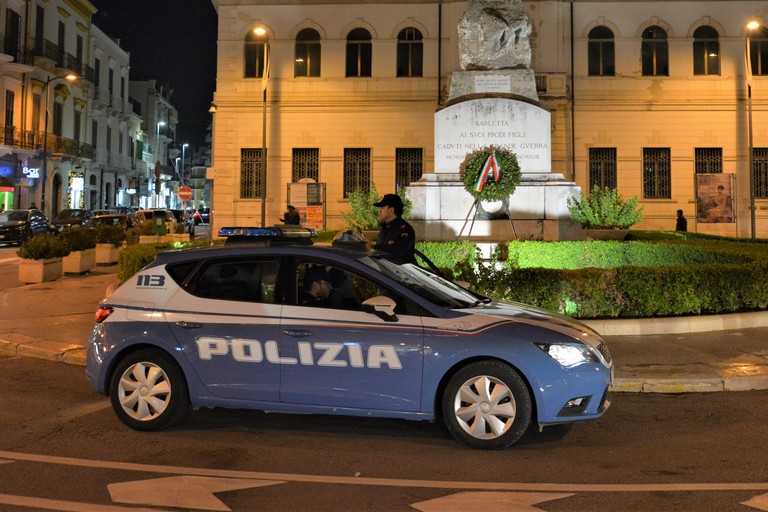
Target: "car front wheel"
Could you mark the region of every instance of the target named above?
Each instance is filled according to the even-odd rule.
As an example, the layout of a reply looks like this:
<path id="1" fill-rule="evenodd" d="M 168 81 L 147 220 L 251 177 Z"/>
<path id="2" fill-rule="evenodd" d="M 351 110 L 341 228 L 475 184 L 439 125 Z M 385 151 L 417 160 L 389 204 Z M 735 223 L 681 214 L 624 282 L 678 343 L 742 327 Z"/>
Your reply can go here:
<path id="1" fill-rule="evenodd" d="M 480 361 L 469 364 L 461 369 L 449 380 L 442 398 L 442 410 L 444 421 L 453 438 L 471 447 L 481 449 L 500 449 L 510 446 L 519 440 L 530 425 L 532 410 L 530 394 L 526 385 L 521 376 L 513 369 L 500 361 Z"/>
<path id="2" fill-rule="evenodd" d="M 182 371 L 173 358 L 160 350 L 140 350 L 127 356 L 117 365 L 110 381 L 110 398 L 113 409 L 120 420 L 133 429 L 143 431 L 160 430 L 171 426 L 181 420 L 189 409 L 188 388 Z"/>

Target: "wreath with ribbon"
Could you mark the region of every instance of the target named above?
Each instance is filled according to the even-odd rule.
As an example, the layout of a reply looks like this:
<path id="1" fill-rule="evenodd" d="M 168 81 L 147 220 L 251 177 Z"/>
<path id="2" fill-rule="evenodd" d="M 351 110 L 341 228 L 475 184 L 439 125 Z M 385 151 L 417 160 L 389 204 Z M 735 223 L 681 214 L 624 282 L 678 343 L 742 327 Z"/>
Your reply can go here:
<path id="1" fill-rule="evenodd" d="M 479 200 L 507 200 L 514 192 L 521 179 L 520 167 L 515 154 L 498 146 L 489 146 L 468 154 L 460 166 L 460 174 L 466 190 L 474 197 Z"/>

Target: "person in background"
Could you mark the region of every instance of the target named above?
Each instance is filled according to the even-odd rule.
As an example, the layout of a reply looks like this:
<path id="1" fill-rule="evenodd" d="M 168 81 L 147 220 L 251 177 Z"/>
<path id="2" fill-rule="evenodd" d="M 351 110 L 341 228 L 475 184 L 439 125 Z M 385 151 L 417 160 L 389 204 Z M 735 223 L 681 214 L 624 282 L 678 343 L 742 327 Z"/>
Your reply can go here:
<path id="1" fill-rule="evenodd" d="M 401 198 L 396 194 L 385 194 L 381 200 L 372 205 L 379 208 L 380 212 L 381 227 L 374 248 L 393 255 L 400 262 L 416 263 L 414 252 L 415 248 L 415 235 L 413 227 L 402 218 L 404 206 Z"/>
<path id="2" fill-rule="evenodd" d="M 687 220 L 684 216 L 682 209 L 677 209 L 676 231 L 687 232 Z"/>
<path id="3" fill-rule="evenodd" d="M 284 224 L 289 225 L 300 225 L 300 216 L 298 212 L 295 207 L 289 204 L 282 220 Z"/>

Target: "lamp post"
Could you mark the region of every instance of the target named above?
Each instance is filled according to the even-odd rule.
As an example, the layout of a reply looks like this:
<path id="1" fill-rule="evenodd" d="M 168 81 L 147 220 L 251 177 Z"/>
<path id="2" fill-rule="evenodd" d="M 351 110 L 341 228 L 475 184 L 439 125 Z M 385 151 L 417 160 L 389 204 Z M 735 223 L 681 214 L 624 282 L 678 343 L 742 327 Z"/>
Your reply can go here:
<path id="1" fill-rule="evenodd" d="M 745 50 L 746 79 L 747 85 L 747 103 L 748 125 L 748 155 L 749 197 L 750 220 L 751 232 L 751 238 L 756 238 L 756 217 L 755 198 L 753 133 L 752 94 L 752 84 L 753 72 L 751 58 L 751 42 L 750 33 L 760 26 L 759 22 L 753 20 L 747 23 L 746 27 Z"/>
<path id="2" fill-rule="evenodd" d="M 58 76 L 50 77 L 47 79 L 43 88 L 43 93 L 45 97 L 44 131 L 43 142 L 43 157 L 41 177 L 41 203 L 40 207 L 45 215 L 45 193 L 47 177 L 47 162 L 48 158 L 47 153 L 48 129 L 49 117 L 49 85 L 53 82 L 62 78 L 71 82 L 76 80 L 78 76 L 71 73 L 63 77 Z"/>
<path id="3" fill-rule="evenodd" d="M 156 153 L 155 188 L 154 201 L 156 208 L 158 204 L 158 195 L 160 194 L 159 179 L 160 177 L 159 170 L 157 167 L 157 163 L 161 162 L 160 153 L 160 128 L 166 125 L 166 121 L 158 121 L 156 127 Z"/>
<path id="4" fill-rule="evenodd" d="M 267 120 L 267 116 L 266 112 L 267 106 L 267 87 L 269 72 L 269 43 L 266 30 L 262 27 L 258 27 L 253 30 L 256 35 L 264 39 L 263 49 L 264 53 L 262 76 L 263 103 L 262 108 L 263 112 L 262 119 L 262 142 L 261 163 L 259 171 L 259 181 L 261 189 L 261 226 L 265 228 L 266 210 L 266 150 L 267 140 L 266 136 Z"/>
<path id="5" fill-rule="evenodd" d="M 181 173 L 182 177 L 185 169 L 185 157 L 186 149 L 189 145 L 188 143 L 184 143 L 182 146 L 182 150 L 181 169 Z"/>

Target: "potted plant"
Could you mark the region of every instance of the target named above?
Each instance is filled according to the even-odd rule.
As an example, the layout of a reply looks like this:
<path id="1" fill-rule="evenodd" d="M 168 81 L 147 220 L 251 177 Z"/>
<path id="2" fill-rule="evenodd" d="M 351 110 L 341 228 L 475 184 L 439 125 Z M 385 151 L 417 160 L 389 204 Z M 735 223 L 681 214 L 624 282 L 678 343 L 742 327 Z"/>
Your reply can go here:
<path id="1" fill-rule="evenodd" d="M 619 195 L 616 189 L 605 188 L 595 185 L 589 195 L 580 199 L 569 198 L 567 206 L 572 218 L 586 230 L 589 237 L 593 239 L 606 239 L 623 240 L 629 228 L 642 220 L 642 207 L 638 208 L 638 200 L 636 196 L 626 201 Z"/>
<path id="2" fill-rule="evenodd" d="M 366 239 L 372 244 L 376 241 L 381 222 L 380 221 L 379 208 L 372 205 L 381 199 L 376 188 L 375 183 L 372 183 L 367 193 L 364 189 L 358 188 L 349 195 L 349 201 L 351 209 L 349 213 L 344 212 L 340 213 L 350 229 L 357 230 L 361 232 Z M 406 220 L 409 216 L 413 206 L 411 201 L 405 197 L 404 189 L 401 189 L 396 192 L 403 199 L 404 208 L 402 216 Z"/>
<path id="3" fill-rule="evenodd" d="M 96 264 L 96 239 L 94 233 L 89 229 L 81 227 L 71 227 L 63 230 L 59 235 L 67 244 L 70 249 L 70 253 L 63 258 L 63 272 L 79 274 L 84 273 L 92 269 Z"/>
<path id="4" fill-rule="evenodd" d="M 110 265 L 116 263 L 119 250 L 126 238 L 126 233 L 124 229 L 121 225 L 98 225 L 92 228 L 96 239 L 96 265 Z"/>
<path id="5" fill-rule="evenodd" d="M 159 242 L 159 236 L 157 233 L 154 222 L 150 220 L 145 220 L 147 221 L 139 222 L 136 228 L 136 234 L 138 235 L 140 244 L 155 243 Z"/>
<path id="6" fill-rule="evenodd" d="M 46 234 L 41 236 L 33 237 L 24 242 L 16 253 L 20 257 L 19 266 L 19 281 L 26 283 L 38 283 L 55 280 L 62 276 L 63 265 L 62 260 L 70 251 L 69 247 L 64 240 L 53 234 Z"/>

